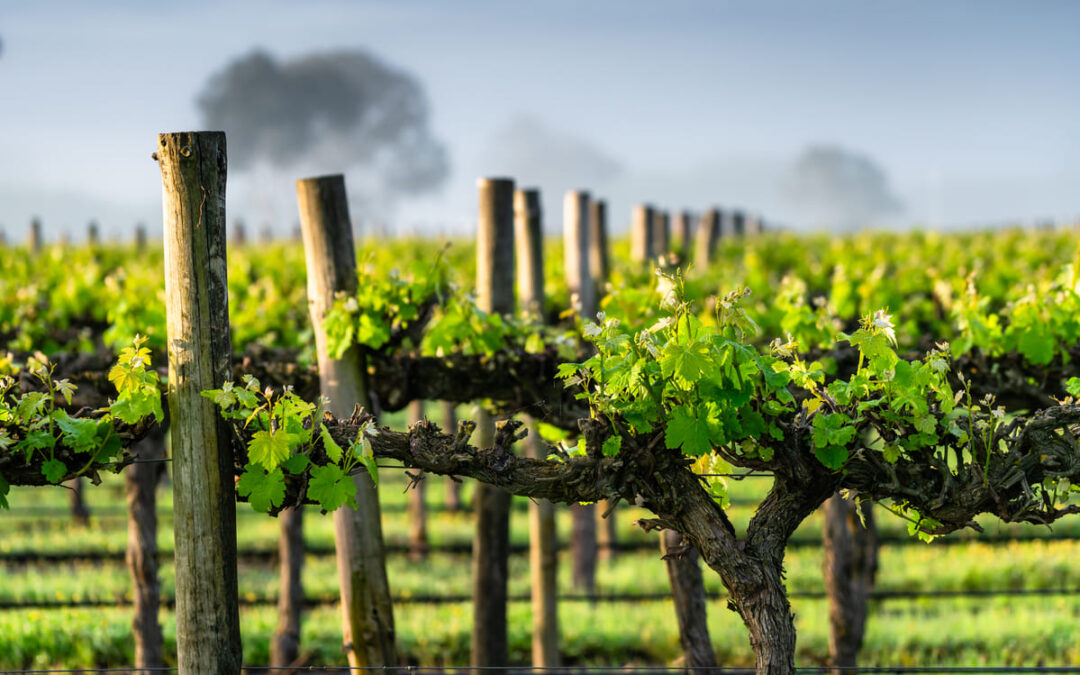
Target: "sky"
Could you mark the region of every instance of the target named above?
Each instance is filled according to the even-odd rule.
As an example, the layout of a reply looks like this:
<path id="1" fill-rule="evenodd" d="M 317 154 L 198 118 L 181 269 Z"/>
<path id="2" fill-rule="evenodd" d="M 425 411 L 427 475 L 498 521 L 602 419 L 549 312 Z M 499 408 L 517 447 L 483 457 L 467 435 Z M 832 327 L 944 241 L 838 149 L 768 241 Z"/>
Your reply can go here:
<path id="1" fill-rule="evenodd" d="M 106 236 L 129 237 L 137 221 L 160 227 L 160 173 L 150 158 L 157 133 L 201 128 L 196 98 L 210 76 L 257 47 L 283 60 L 335 49 L 363 48 L 415 77 L 427 91 L 432 131 L 448 149 L 450 176 L 437 191 L 398 200 L 390 211 L 354 214 L 354 220 L 400 231 L 469 232 L 476 213 L 476 178 L 510 173 L 522 185 L 542 188 L 548 231 L 558 231 L 563 191 L 583 188 L 608 199 L 612 230 L 625 230 L 633 204 L 646 201 L 667 208 L 739 207 L 793 228 L 820 228 L 784 192 L 783 183 L 801 151 L 815 144 L 837 145 L 870 158 L 882 169 L 903 208 L 867 225 L 957 227 L 1048 219 L 1075 222 L 1080 213 L 1080 2 L 777 0 L 732 3 L 725 0 L 484 2 L 311 0 L 159 3 L 4 0 L 0 5 L 0 223 L 9 239 L 22 239 L 31 216 L 41 216 L 48 236 L 81 237 L 89 220 L 98 219 Z M 293 179 L 316 173 L 349 172 L 350 166 L 303 167 L 230 172 L 228 212 L 259 227 L 270 223 L 281 235 L 293 230 Z"/>

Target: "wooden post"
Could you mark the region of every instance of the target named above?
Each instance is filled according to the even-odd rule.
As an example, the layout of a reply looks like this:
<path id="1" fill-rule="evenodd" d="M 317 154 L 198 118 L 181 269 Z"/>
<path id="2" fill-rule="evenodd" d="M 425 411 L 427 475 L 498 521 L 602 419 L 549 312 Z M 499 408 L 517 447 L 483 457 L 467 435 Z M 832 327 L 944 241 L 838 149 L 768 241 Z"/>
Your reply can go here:
<path id="1" fill-rule="evenodd" d="M 651 263 L 654 256 L 653 247 L 653 229 L 654 215 L 652 206 L 639 204 L 634 207 L 631 228 L 631 258 L 634 263 Z"/>
<path id="2" fill-rule="evenodd" d="M 595 307 L 598 311 L 605 292 L 610 268 L 606 223 L 606 203 L 602 200 L 590 200 L 589 206 L 590 224 L 589 257 L 590 271 L 595 291 Z M 603 518 L 602 514 L 608 512 L 609 502 L 603 499 L 599 504 L 599 508 L 594 510 L 598 518 L 597 527 L 597 557 L 610 560 L 614 557 L 616 541 L 616 523 L 613 511 L 608 518 Z"/>
<path id="3" fill-rule="evenodd" d="M 530 563 L 531 595 L 533 621 L 532 644 L 533 666 L 546 668 L 559 667 L 559 639 L 557 605 L 557 542 L 554 504 L 548 500 L 536 499 L 529 502 Z M 540 193 L 536 190 L 519 190 L 515 193 L 516 237 L 519 303 L 543 321 L 545 305 L 542 226 L 540 212 Z M 525 441 L 526 451 L 530 457 L 542 458 L 546 455 L 534 421 L 529 419 L 530 432 Z"/>
<path id="4" fill-rule="evenodd" d="M 242 247 L 246 245 L 246 229 L 244 221 L 238 218 L 233 221 L 231 236 L 231 245 L 238 247 Z"/>
<path id="5" fill-rule="evenodd" d="M 128 515 L 128 537 L 126 553 L 126 563 L 133 581 L 133 633 L 135 646 L 134 663 L 137 675 L 149 675 L 165 666 L 164 662 L 162 629 L 159 621 L 160 587 L 158 560 L 156 504 L 156 488 L 165 466 L 165 427 L 157 424 L 149 435 L 132 448 L 132 455 L 139 460 L 124 469 Z"/>
<path id="6" fill-rule="evenodd" d="M 590 230 L 588 223 L 588 193 L 580 191 L 567 191 L 564 201 L 564 267 L 567 286 L 572 296 L 576 293 L 579 299 L 579 310 L 582 321 L 596 321 L 595 288 L 589 264 Z M 588 593 L 594 592 L 597 551 L 597 533 L 595 505 L 574 504 L 570 507 L 573 521 L 571 543 L 571 553 L 574 584 Z"/>
<path id="7" fill-rule="evenodd" d="M 605 200 L 595 199 L 590 202 L 590 269 L 597 284 L 597 295 L 598 301 L 602 298 L 604 289 L 610 275 L 610 257 L 607 230 L 607 205 Z"/>
<path id="8" fill-rule="evenodd" d="M 836 493 L 823 504 L 825 519 L 823 530 L 823 563 L 826 595 L 828 600 L 830 625 L 829 650 L 831 665 L 838 668 L 834 673 L 838 675 L 857 666 L 857 657 L 863 642 L 868 611 L 869 598 L 874 586 L 877 568 L 878 546 L 871 502 L 859 504 Z"/>
<path id="9" fill-rule="evenodd" d="M 682 536 L 674 530 L 663 530 L 661 534 L 661 551 L 665 560 L 674 602 L 681 643 L 685 656 L 684 663 L 693 673 L 697 669 L 715 668 L 717 663 L 708 632 L 706 608 L 706 595 L 699 560 L 698 550 L 685 546 Z"/>
<path id="10" fill-rule="evenodd" d="M 653 213 L 652 238 L 653 236 L 652 253 L 652 259 L 661 256 L 665 256 L 671 251 L 670 242 L 670 236 L 669 215 L 667 211 L 656 209 Z"/>
<path id="11" fill-rule="evenodd" d="M 450 476 L 446 476 L 445 508 L 449 512 L 455 513 L 461 510 L 461 481 Z M 441 401 L 442 423 L 442 428 L 448 432 L 457 429 L 456 407 L 456 403 L 449 401 Z"/>
<path id="12" fill-rule="evenodd" d="M 70 511 L 75 524 L 81 527 L 87 527 L 90 522 L 90 511 L 84 497 L 84 481 L 82 476 L 77 476 L 64 484 L 69 491 L 68 494 Z"/>
<path id="13" fill-rule="evenodd" d="M 28 236 L 28 247 L 31 253 L 36 254 L 40 253 L 42 246 L 42 226 L 40 218 L 34 217 L 31 221 Z"/>
<path id="14" fill-rule="evenodd" d="M 415 562 L 423 561 L 428 556 L 429 546 L 426 524 L 427 511 L 425 497 L 427 480 L 421 472 L 421 477 L 412 486 L 408 493 L 408 515 L 409 523 L 408 530 L 409 552 L 409 559 Z M 416 400 L 409 403 L 407 416 L 410 427 L 424 419 L 424 401 Z"/>
<path id="15" fill-rule="evenodd" d="M 695 239 L 695 266 L 701 271 L 708 269 L 712 261 L 717 243 L 721 235 L 721 214 L 718 209 L 713 208 L 706 211 L 702 216 Z"/>
<path id="16" fill-rule="evenodd" d="M 745 224 L 745 234 L 748 236 L 756 236 L 760 234 L 762 229 L 760 216 L 753 214 L 746 217 Z"/>
<path id="17" fill-rule="evenodd" d="M 524 311 L 544 322 L 543 238 L 540 193 L 535 189 L 520 189 L 515 191 L 514 201 L 517 280 L 519 296 L 518 301 Z"/>
<path id="18" fill-rule="evenodd" d="M 237 595 L 235 469 L 229 428 L 211 401 L 201 396 L 202 391 L 221 387 L 230 374 L 231 344 L 229 329 L 225 228 L 226 145 L 224 132 L 184 132 L 158 135 L 157 156 L 163 179 L 165 276 L 167 311 L 168 397 L 173 463 L 176 611 L 178 665 L 180 675 L 216 675 L 239 674 L 242 656 Z"/>
<path id="19" fill-rule="evenodd" d="M 508 666 L 507 616 L 510 494 L 499 488 L 478 482 L 474 499 L 477 528 L 473 549 L 473 595 L 474 617 L 471 650 L 471 665 L 478 667 Z M 479 212 L 477 239 L 477 306 L 484 312 L 508 314 L 514 311 L 514 181 L 503 177 L 478 180 Z M 485 410 L 477 414 L 476 446 L 487 449 L 494 443 L 494 420 Z"/>
<path id="20" fill-rule="evenodd" d="M 97 247 L 100 243 L 100 228 L 98 222 L 95 220 L 91 220 L 87 227 L 87 242 L 90 247 Z"/>
<path id="21" fill-rule="evenodd" d="M 147 246 L 147 230 L 144 223 L 140 222 L 135 226 L 134 243 L 136 253 L 141 254 L 145 253 Z"/>
<path id="22" fill-rule="evenodd" d="M 745 215 L 743 211 L 735 210 L 728 213 L 729 217 L 725 222 L 723 235 L 726 237 L 733 236 L 740 237 L 745 234 Z"/>
<path id="23" fill-rule="evenodd" d="M 354 345 L 338 360 L 329 357 L 323 319 L 338 292 L 355 293 L 357 289 L 356 259 L 343 175 L 334 175 L 298 180 L 297 189 L 308 279 L 309 308 L 316 341 L 321 393 L 329 399 L 329 411 L 338 418 L 350 416 L 357 402 L 372 413 L 367 381 L 366 360 L 358 345 Z M 341 508 L 334 512 L 335 539 L 343 619 L 343 646 L 351 668 L 365 668 L 397 665 L 393 614 L 387 577 L 377 489 L 368 472 L 361 471 L 355 475 L 357 509 Z"/>
<path id="24" fill-rule="evenodd" d="M 300 655 L 300 640 L 301 620 L 304 601 L 302 578 L 305 557 L 303 527 L 304 510 L 302 506 L 283 509 L 279 515 L 279 594 L 277 606 L 278 622 L 270 644 L 270 667 L 275 668 L 288 668 L 296 663 Z M 277 671 L 283 675 L 288 675 L 288 671 Z"/>
<path id="25" fill-rule="evenodd" d="M 680 259 L 684 263 L 688 260 L 689 252 L 691 245 L 690 225 L 692 218 L 692 214 L 686 210 L 681 210 L 675 212 L 671 225 L 672 247 L 674 251 L 678 252 Z"/>

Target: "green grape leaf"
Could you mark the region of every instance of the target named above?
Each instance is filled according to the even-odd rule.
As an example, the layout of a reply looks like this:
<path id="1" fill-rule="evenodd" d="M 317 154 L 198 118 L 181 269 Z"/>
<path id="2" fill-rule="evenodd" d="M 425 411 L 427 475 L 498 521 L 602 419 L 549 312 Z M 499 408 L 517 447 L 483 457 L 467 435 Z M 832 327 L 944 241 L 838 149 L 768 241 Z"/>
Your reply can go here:
<path id="1" fill-rule="evenodd" d="M 1080 397 L 1080 377 L 1071 377 L 1066 384 L 1066 390 L 1069 394 L 1073 396 Z"/>
<path id="2" fill-rule="evenodd" d="M 711 450 L 710 435 L 707 420 L 691 407 L 681 406 L 673 410 L 666 424 L 665 431 L 665 444 L 670 449 L 681 448 L 683 453 L 692 456 L 699 456 Z"/>
<path id="3" fill-rule="evenodd" d="M 65 464 L 54 458 L 48 460 L 42 464 L 41 473 L 51 484 L 59 484 L 66 474 L 68 470 Z"/>
<path id="4" fill-rule="evenodd" d="M 1053 359 L 1056 343 L 1054 337 L 1044 328 L 1037 328 L 1033 325 L 1029 325 L 1019 336 L 1017 347 L 1018 352 L 1033 364 L 1042 365 L 1050 363 Z"/>
<path id="5" fill-rule="evenodd" d="M 9 509 L 10 505 L 7 497 L 10 491 L 10 483 L 0 474 L 0 509 Z"/>
<path id="6" fill-rule="evenodd" d="M 255 511 L 266 512 L 281 505 L 285 496 L 285 488 L 284 475 L 280 469 L 275 469 L 269 472 L 260 467 L 253 464 L 248 464 L 236 485 L 237 493 L 248 498 L 250 504 Z"/>
<path id="7" fill-rule="evenodd" d="M 287 460 L 281 464 L 281 468 L 293 475 L 297 475 L 303 472 L 311 462 L 307 455 L 300 453 L 292 456 Z"/>
<path id="8" fill-rule="evenodd" d="M 346 504 L 356 509 L 355 499 L 356 489 L 355 482 L 338 465 L 313 466 L 307 492 L 308 497 L 317 502 L 327 511 L 333 511 Z"/>
<path id="9" fill-rule="evenodd" d="M 840 469 L 848 459 L 849 454 L 847 449 L 843 446 L 832 445 L 828 445 L 823 447 L 815 447 L 815 455 L 820 462 L 829 469 L 836 470 Z"/>
<path id="10" fill-rule="evenodd" d="M 702 373 L 708 370 L 710 365 L 707 345 L 700 341 L 696 340 L 686 345 L 680 345 L 673 341 L 665 345 L 664 352 L 660 360 L 661 370 L 663 377 L 669 378 L 676 374 L 686 382 L 691 383 L 695 382 L 701 377 Z"/>
<path id="11" fill-rule="evenodd" d="M 344 452 L 340 446 L 332 437 L 325 426 L 321 428 L 320 437 L 323 443 L 324 450 L 331 462 L 335 464 L 340 464 Z"/>
<path id="12" fill-rule="evenodd" d="M 602 447 L 602 454 L 609 457 L 617 455 L 621 448 L 622 440 L 622 436 L 612 436 L 604 440 Z"/>
<path id="13" fill-rule="evenodd" d="M 292 435 L 283 431 L 271 432 L 263 430 L 254 433 L 248 445 L 249 458 L 252 462 L 261 466 L 269 471 L 276 468 L 291 455 L 290 440 Z"/>
<path id="14" fill-rule="evenodd" d="M 77 453 L 87 453 L 93 450 L 97 444 L 98 421 L 90 419 L 71 418 L 66 411 L 60 408 L 52 413 L 52 417 L 62 432 L 64 443 L 72 450 Z"/>

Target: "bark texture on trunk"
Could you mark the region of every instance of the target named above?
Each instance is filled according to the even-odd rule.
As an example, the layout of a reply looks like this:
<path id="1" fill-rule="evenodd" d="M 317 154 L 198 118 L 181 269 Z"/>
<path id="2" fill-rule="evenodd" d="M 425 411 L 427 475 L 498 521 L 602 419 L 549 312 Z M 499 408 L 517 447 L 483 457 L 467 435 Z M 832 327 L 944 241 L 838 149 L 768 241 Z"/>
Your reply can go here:
<path id="1" fill-rule="evenodd" d="M 687 545 L 681 534 L 673 530 L 666 530 L 661 533 L 661 551 L 665 561 L 673 597 L 681 642 L 685 657 L 685 665 L 695 669 L 716 667 L 716 659 L 708 632 L 705 588 L 697 550 Z"/>
<path id="2" fill-rule="evenodd" d="M 133 603 L 133 633 L 135 645 L 134 665 L 136 669 L 153 669 L 164 667 L 162 628 L 159 622 L 160 582 L 158 572 L 158 561 L 156 503 L 156 488 L 164 466 L 165 453 L 165 426 L 156 426 L 145 439 L 132 449 L 132 454 L 140 460 L 125 468 L 125 482 L 128 511 L 128 535 L 126 562 L 134 584 Z M 151 675 L 152 670 L 136 670 L 136 675 Z"/>
<path id="3" fill-rule="evenodd" d="M 830 627 L 829 646 L 831 664 L 839 668 L 851 668 L 857 665 L 857 657 L 864 638 L 869 598 L 876 577 L 878 548 L 871 504 L 867 502 L 860 504 L 836 494 L 824 503 L 825 521 L 823 530 L 825 587 L 828 598 Z"/>
<path id="4" fill-rule="evenodd" d="M 302 579 L 304 561 L 303 506 L 283 509 L 278 517 L 280 525 L 279 547 L 280 587 L 278 603 L 278 623 L 271 642 L 270 667 L 285 668 L 295 665 L 299 657 L 301 621 L 304 598 Z M 292 671 L 279 671 L 286 674 Z"/>

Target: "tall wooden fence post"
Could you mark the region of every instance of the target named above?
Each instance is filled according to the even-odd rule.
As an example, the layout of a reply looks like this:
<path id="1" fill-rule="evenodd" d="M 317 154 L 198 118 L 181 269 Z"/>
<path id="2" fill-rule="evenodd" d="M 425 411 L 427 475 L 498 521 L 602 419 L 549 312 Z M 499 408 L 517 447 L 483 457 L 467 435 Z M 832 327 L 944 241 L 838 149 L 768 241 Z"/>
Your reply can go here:
<path id="1" fill-rule="evenodd" d="M 598 310 L 605 293 L 610 270 L 610 258 L 607 233 L 607 210 L 605 201 L 595 199 L 589 201 L 589 256 L 590 272 L 595 290 L 595 309 Z M 594 509 L 598 518 L 597 529 L 597 539 L 598 557 L 609 560 L 613 559 L 617 542 L 615 512 L 609 512 L 610 503 L 606 500 L 601 500 L 598 509 Z M 602 517 L 602 513 L 609 513 L 607 518 Z"/>
<path id="2" fill-rule="evenodd" d="M 446 479 L 445 507 L 447 511 L 455 513 L 461 510 L 462 506 L 461 501 L 461 480 L 451 476 L 447 476 Z M 440 405 L 442 416 L 442 428 L 447 431 L 457 429 L 456 406 L 457 404 L 451 401 L 441 401 Z"/>
<path id="3" fill-rule="evenodd" d="M 745 212 L 738 210 L 728 212 L 728 217 L 724 223 L 724 236 L 733 236 L 740 237 L 745 234 Z"/>
<path id="4" fill-rule="evenodd" d="M 329 399 L 329 412 L 338 417 L 348 417 L 357 403 L 372 413 L 367 379 L 366 360 L 359 346 L 354 344 L 340 359 L 330 359 L 323 321 L 338 292 L 355 293 L 358 285 L 355 250 L 343 175 L 331 175 L 300 180 L 296 183 L 305 254 L 309 308 L 316 341 L 321 393 Z M 355 475 L 357 509 L 341 508 L 334 512 L 335 541 L 343 618 L 343 645 L 351 668 L 397 666 L 393 612 L 387 576 L 377 489 L 369 474 L 362 470 Z"/>
<path id="5" fill-rule="evenodd" d="M 87 244 L 92 248 L 97 247 L 100 243 L 100 226 L 96 220 L 92 220 L 88 223 L 87 230 Z"/>
<path id="6" fill-rule="evenodd" d="M 156 502 L 156 488 L 164 469 L 166 428 L 158 425 L 145 438 L 132 448 L 132 455 L 141 461 L 132 464 L 124 470 L 128 513 L 128 537 L 126 553 L 126 563 L 133 581 L 133 634 L 135 646 L 134 664 L 137 675 L 151 675 L 156 670 L 164 667 L 163 636 L 159 620 L 160 588 L 158 561 Z"/>
<path id="7" fill-rule="evenodd" d="M 689 253 L 691 246 L 691 228 L 692 214 L 686 210 L 679 210 L 674 213 L 671 223 L 672 249 L 679 254 L 680 262 L 682 264 L 689 260 Z"/>
<path id="8" fill-rule="evenodd" d="M 696 235 L 694 256 L 695 266 L 701 271 L 708 269 L 714 256 L 717 243 L 721 235 L 721 214 L 718 209 L 712 208 L 703 213 Z"/>
<path id="9" fill-rule="evenodd" d="M 869 597 L 873 589 L 876 576 L 878 548 L 872 508 L 870 502 L 858 503 L 835 494 L 824 503 L 823 547 L 824 551 L 823 567 L 830 622 L 829 649 L 831 665 L 839 669 L 834 673 L 839 674 L 856 666 L 858 653 L 862 646 L 868 612 Z"/>
<path id="10" fill-rule="evenodd" d="M 144 223 L 141 222 L 136 225 L 134 232 L 134 245 L 136 253 L 140 255 L 146 253 L 147 243 L 147 230 Z"/>
<path id="11" fill-rule="evenodd" d="M 667 256 L 671 249 L 670 234 L 670 225 L 669 214 L 667 211 L 656 209 L 654 213 L 652 229 L 653 244 L 652 245 L 652 258 L 663 256 Z"/>
<path id="12" fill-rule="evenodd" d="M 28 236 L 27 243 L 29 249 L 32 254 L 36 254 L 40 253 L 42 246 L 42 224 L 40 219 L 36 217 L 31 220 Z"/>
<path id="13" fill-rule="evenodd" d="M 581 321 L 596 321 L 595 287 L 590 272 L 590 231 L 588 219 L 588 193 L 583 191 L 567 191 L 564 200 L 564 267 L 567 286 L 572 296 L 577 295 Z M 572 576 L 575 586 L 590 594 L 594 592 L 597 554 L 597 529 L 595 505 L 572 504 L 571 509 L 573 525 L 571 540 Z"/>
<path id="14" fill-rule="evenodd" d="M 554 503 L 543 499 L 530 500 L 529 512 L 531 596 L 533 620 L 532 643 L 533 666 L 545 668 L 558 667 L 560 659 L 557 602 L 557 541 Z M 519 304 L 543 322 L 545 313 L 542 216 L 539 190 L 518 190 L 515 194 L 515 215 Z M 530 457 L 542 458 L 546 455 L 534 421 L 530 419 L 530 432 L 525 441 L 526 451 Z"/>
<path id="15" fill-rule="evenodd" d="M 471 665 L 478 667 L 506 666 L 508 660 L 507 617 L 510 495 L 502 489 L 477 482 L 474 500 L 477 529 L 473 550 L 473 595 L 474 617 L 471 651 Z M 511 179 L 490 178 L 478 180 L 479 212 L 477 238 L 477 305 L 483 312 L 509 314 L 514 310 L 514 183 Z M 494 421 L 486 411 L 480 410 L 477 416 L 476 445 L 481 448 L 488 448 L 494 443 Z"/>
<path id="16" fill-rule="evenodd" d="M 634 207 L 632 216 L 631 231 L 631 258 L 634 263 L 650 263 L 654 257 L 653 246 L 653 236 L 654 213 L 652 206 L 639 204 Z"/>
<path id="17" fill-rule="evenodd" d="M 693 672 L 697 670 L 716 667 L 716 659 L 708 633 L 705 589 L 697 550 L 686 546 L 681 535 L 673 530 L 665 530 L 661 533 L 661 550 L 665 560 L 674 602 L 681 643 L 684 651 L 685 665 Z"/>
<path id="18" fill-rule="evenodd" d="M 302 578 L 305 557 L 303 527 L 304 511 L 302 505 L 283 509 L 278 516 L 280 530 L 278 547 L 279 571 L 278 622 L 271 639 L 270 652 L 270 668 L 287 668 L 297 662 L 300 654 L 300 633 L 304 596 Z M 288 675 L 288 671 L 277 671 L 282 675 Z"/>
<path id="19" fill-rule="evenodd" d="M 429 549 L 429 545 L 427 533 L 426 478 L 422 477 L 412 485 L 408 493 L 408 526 L 409 560 L 416 562 L 426 559 Z M 423 400 L 415 400 L 410 403 L 407 409 L 407 420 L 410 427 L 414 424 L 425 419 L 425 406 Z"/>
<path id="20" fill-rule="evenodd" d="M 156 156 L 162 173 L 168 361 L 168 398 L 173 460 L 176 614 L 178 663 L 180 675 L 214 675 L 239 674 L 242 659 L 237 588 L 234 462 L 229 429 L 211 401 L 201 396 L 201 391 L 221 387 L 230 374 L 231 350 L 228 307 L 225 235 L 226 142 L 224 132 L 182 132 L 159 135 Z"/>
<path id="21" fill-rule="evenodd" d="M 607 229 L 607 205 L 605 200 L 599 199 L 590 200 L 589 222 L 590 226 L 590 270 L 597 283 L 597 296 L 598 300 L 603 297 L 605 288 L 610 276 L 610 258 Z"/>

